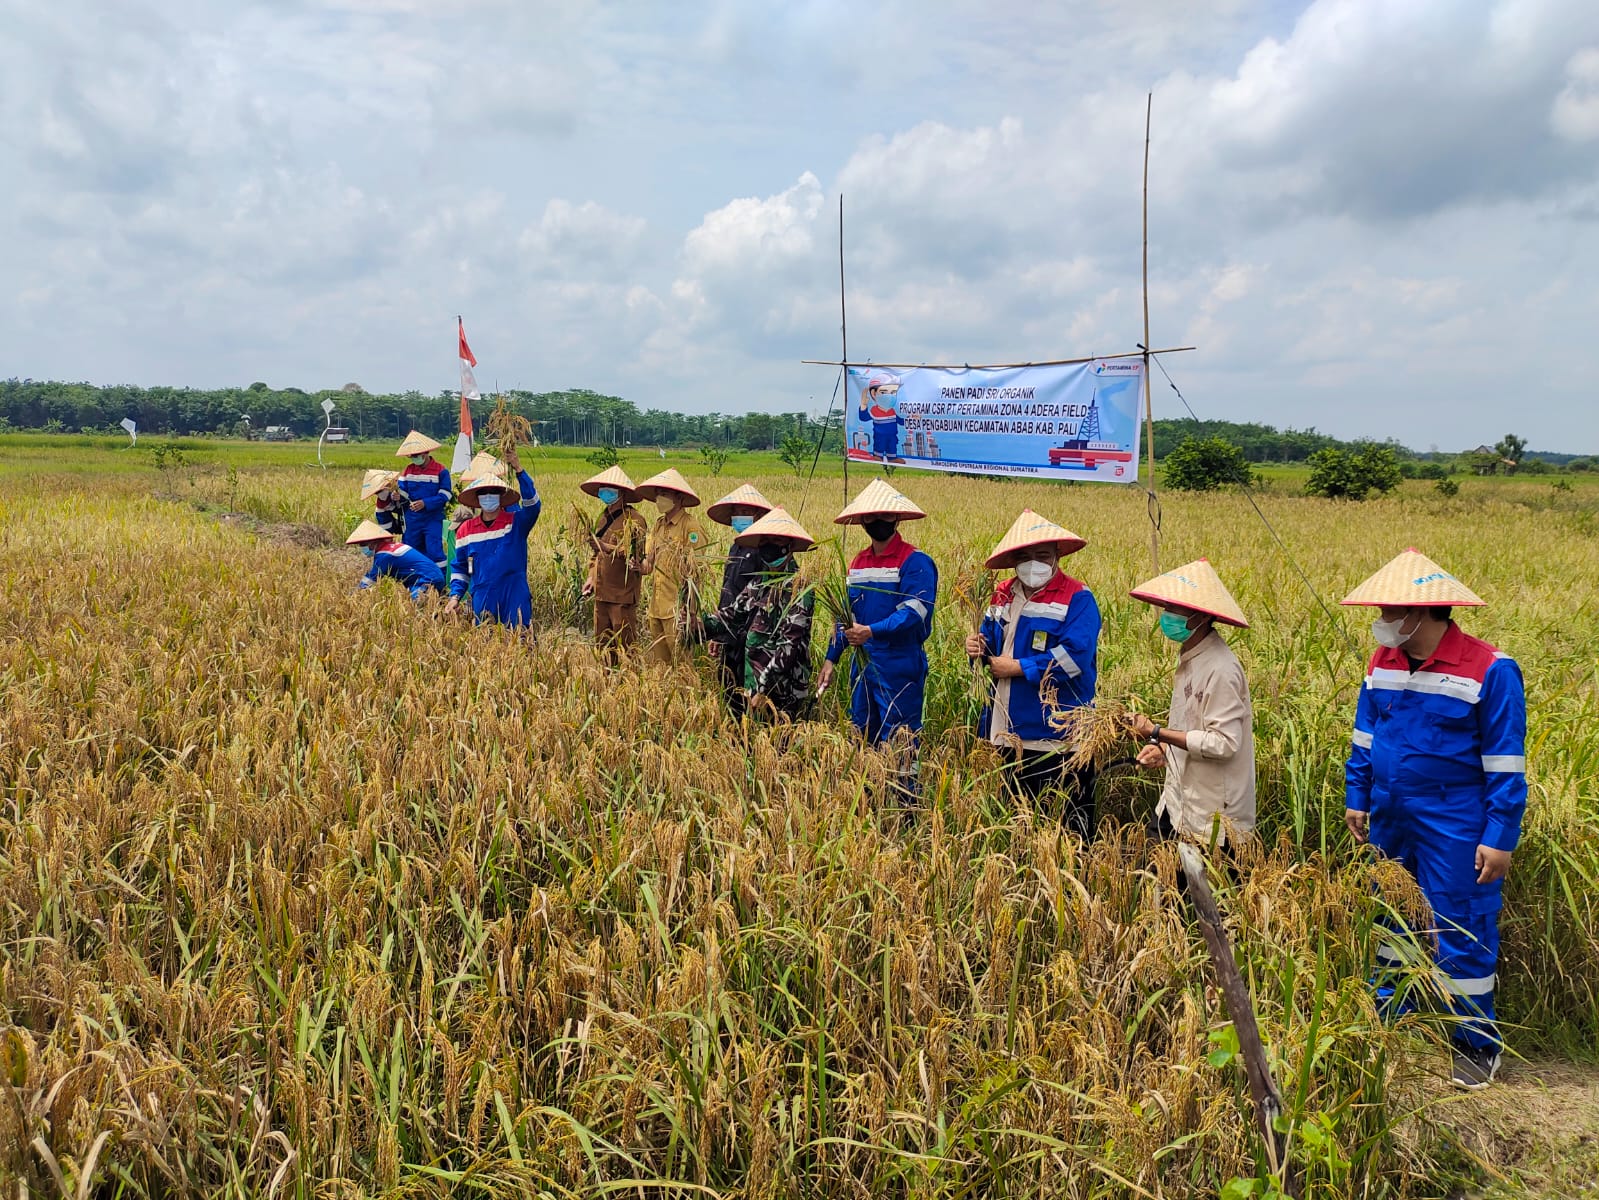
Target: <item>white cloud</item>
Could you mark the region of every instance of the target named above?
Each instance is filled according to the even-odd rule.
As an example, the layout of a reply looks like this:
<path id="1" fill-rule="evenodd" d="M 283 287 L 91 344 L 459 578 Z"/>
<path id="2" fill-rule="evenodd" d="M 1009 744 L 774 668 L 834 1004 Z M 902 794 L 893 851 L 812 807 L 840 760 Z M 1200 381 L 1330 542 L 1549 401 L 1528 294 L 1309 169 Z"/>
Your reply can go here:
<path id="1" fill-rule="evenodd" d="M 1150 211 L 1152 337 L 1202 348 L 1169 364 L 1204 413 L 1439 441 L 1438 412 L 1469 442 L 1503 434 L 1503 395 L 1519 394 L 1515 363 L 1537 358 L 1554 395 L 1517 413 L 1534 440 L 1599 443 L 1582 351 L 1599 311 L 1587 282 L 1599 268 L 1592 228 L 1599 215 L 1599 7 L 1588 1 L 1315 0 L 1290 13 L 1264 0 L 1199 6 L 1175 0 L 1097 0 L 1064 8 L 943 0 L 649 6 L 570 0 L 124 0 L 85 22 L 69 7 L 0 0 L 0 154 L 18 170 L 0 200 L 11 287 L 0 295 L 0 364 L 19 375 L 218 384 L 264 377 L 309 386 L 355 378 L 372 388 L 448 385 L 455 313 L 464 313 L 490 382 L 613 389 L 647 405 L 729 410 L 825 404 L 829 373 L 797 362 L 838 348 L 837 196 L 845 195 L 851 352 L 879 358 L 996 361 L 1128 348 L 1141 334 L 1139 194 L 1145 88 L 1156 91 Z"/>

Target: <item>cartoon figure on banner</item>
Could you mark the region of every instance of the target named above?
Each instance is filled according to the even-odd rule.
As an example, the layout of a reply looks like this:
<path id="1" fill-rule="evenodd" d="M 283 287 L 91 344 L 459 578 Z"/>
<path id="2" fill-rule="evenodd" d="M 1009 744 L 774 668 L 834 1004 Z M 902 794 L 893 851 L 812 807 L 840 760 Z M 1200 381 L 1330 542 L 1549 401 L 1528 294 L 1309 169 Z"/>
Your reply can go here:
<path id="1" fill-rule="evenodd" d="M 898 377 L 886 372 L 874 372 L 869 377 L 860 394 L 859 418 L 863 423 L 870 422 L 872 430 L 872 455 L 888 462 L 903 462 L 899 449 L 899 428 L 906 422 L 896 411 L 900 381 Z"/>

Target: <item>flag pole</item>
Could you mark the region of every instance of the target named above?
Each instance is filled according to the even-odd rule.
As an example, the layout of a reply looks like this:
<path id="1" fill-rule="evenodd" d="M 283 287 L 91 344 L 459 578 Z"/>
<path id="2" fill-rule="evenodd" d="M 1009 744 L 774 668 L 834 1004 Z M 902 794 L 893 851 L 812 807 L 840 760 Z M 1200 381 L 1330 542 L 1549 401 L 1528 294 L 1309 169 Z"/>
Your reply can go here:
<path id="1" fill-rule="evenodd" d="M 1150 135 L 1152 111 L 1152 91 L 1146 95 L 1146 133 L 1144 149 L 1142 198 L 1142 275 L 1143 341 L 1141 346 L 1144 370 L 1143 374 L 1146 426 L 1148 487 L 1147 491 L 1151 522 L 1151 558 L 1153 573 L 1159 574 L 1160 528 L 1158 499 L 1156 491 L 1154 432 L 1150 372 L 1151 365 L 1148 272 L 1148 190 Z"/>

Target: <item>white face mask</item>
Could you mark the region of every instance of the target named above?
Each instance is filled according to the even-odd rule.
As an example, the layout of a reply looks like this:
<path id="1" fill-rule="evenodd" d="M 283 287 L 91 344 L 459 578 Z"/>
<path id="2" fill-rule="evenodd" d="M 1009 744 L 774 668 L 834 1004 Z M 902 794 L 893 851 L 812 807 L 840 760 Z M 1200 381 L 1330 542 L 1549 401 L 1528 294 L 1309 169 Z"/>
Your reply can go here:
<path id="1" fill-rule="evenodd" d="M 1377 643 L 1386 648 L 1400 648 L 1413 636 L 1414 630 L 1410 635 L 1400 631 L 1409 618 L 1409 613 L 1390 621 L 1379 618 L 1372 622 L 1372 634 Z"/>
<path id="2" fill-rule="evenodd" d="M 481 494 L 478 499 L 478 506 L 484 513 L 494 513 L 500 509 L 501 499 L 499 494 L 486 492 Z"/>
<path id="3" fill-rule="evenodd" d="M 1055 572 L 1055 567 L 1052 563 L 1033 561 L 1024 561 L 1017 564 L 1015 569 L 1016 575 L 1023 585 L 1031 589 L 1040 587 L 1051 579 Z"/>

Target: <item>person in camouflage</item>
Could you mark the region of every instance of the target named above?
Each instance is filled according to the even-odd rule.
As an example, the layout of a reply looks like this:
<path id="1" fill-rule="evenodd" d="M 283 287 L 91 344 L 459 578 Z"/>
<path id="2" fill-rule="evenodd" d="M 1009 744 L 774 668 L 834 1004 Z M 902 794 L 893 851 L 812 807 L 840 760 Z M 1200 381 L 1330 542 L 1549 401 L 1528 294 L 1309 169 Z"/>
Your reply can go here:
<path id="1" fill-rule="evenodd" d="M 729 604 L 704 618 L 705 633 L 714 639 L 736 629 L 744 629 L 742 650 L 743 686 L 751 713 L 769 712 L 792 720 L 802 718 L 811 699 L 810 641 L 814 604 L 814 589 L 798 587 L 796 554 L 814 547 L 814 539 L 781 508 L 775 508 L 735 538 L 736 545 L 756 547 L 761 559 L 761 572 Z"/>

